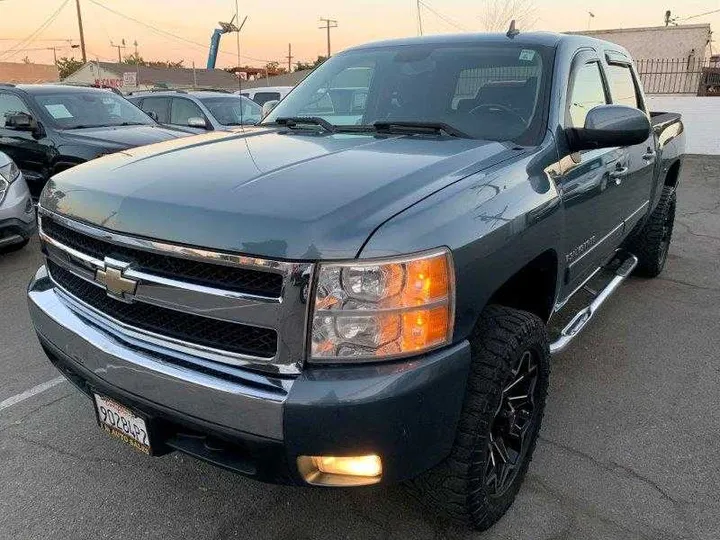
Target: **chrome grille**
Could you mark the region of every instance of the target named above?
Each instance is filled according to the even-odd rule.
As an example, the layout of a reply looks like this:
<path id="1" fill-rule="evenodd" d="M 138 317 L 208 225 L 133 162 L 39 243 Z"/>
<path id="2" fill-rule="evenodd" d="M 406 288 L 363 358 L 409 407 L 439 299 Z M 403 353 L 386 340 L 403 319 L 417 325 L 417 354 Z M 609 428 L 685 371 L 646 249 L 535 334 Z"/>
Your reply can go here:
<path id="1" fill-rule="evenodd" d="M 64 294 L 92 309 L 115 335 L 125 336 L 134 346 L 143 341 L 155 351 L 160 345 L 170 357 L 181 354 L 184 365 L 194 356 L 221 363 L 279 374 L 295 375 L 302 369 L 307 315 L 307 292 L 313 269 L 313 264 L 277 261 L 181 246 L 121 235 L 65 218 L 40 208 L 40 234 L 51 278 Z M 125 283 L 136 284 L 120 293 L 114 292 L 106 281 L 111 269 Z"/>
<path id="2" fill-rule="evenodd" d="M 226 266 L 150 252 L 110 243 L 106 241 L 84 235 L 59 223 L 51 217 L 45 216 L 42 221 L 45 234 L 67 246 L 86 254 L 101 259 L 107 256 L 122 260 L 133 260 L 137 268 L 161 276 L 170 277 L 197 284 L 220 287 L 229 290 L 273 297 L 279 297 L 282 289 L 282 275 L 274 273 L 265 272 L 244 268 Z"/>

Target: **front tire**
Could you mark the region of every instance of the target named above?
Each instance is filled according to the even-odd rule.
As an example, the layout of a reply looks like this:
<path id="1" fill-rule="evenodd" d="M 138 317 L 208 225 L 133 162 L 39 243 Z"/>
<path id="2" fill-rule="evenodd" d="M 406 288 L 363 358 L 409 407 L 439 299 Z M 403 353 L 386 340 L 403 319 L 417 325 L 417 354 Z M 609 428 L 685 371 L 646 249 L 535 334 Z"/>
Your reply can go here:
<path id="1" fill-rule="evenodd" d="M 487 529 L 500 519 L 512 504 L 524 478 L 534 450 L 544 411 L 548 383 L 550 354 L 545 324 L 539 317 L 527 312 L 500 306 L 489 306 L 482 314 L 471 339 L 472 364 L 455 442 L 449 457 L 443 462 L 414 481 L 414 487 L 428 506 L 480 530 Z"/>

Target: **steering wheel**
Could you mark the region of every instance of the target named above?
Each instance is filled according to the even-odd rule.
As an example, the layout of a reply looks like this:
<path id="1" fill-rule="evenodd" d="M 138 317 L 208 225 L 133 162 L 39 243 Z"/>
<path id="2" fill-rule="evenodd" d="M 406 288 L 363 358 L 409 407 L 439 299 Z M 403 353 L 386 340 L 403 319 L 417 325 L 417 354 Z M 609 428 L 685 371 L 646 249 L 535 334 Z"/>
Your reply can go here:
<path id="1" fill-rule="evenodd" d="M 486 109 L 493 111 L 501 111 L 509 114 L 519 120 L 525 125 L 527 125 L 527 122 L 524 117 L 512 109 L 506 106 L 501 104 L 489 103 L 484 103 L 486 104 L 481 104 L 473 108 L 469 111 L 469 114 L 476 114 L 480 111 Z"/>

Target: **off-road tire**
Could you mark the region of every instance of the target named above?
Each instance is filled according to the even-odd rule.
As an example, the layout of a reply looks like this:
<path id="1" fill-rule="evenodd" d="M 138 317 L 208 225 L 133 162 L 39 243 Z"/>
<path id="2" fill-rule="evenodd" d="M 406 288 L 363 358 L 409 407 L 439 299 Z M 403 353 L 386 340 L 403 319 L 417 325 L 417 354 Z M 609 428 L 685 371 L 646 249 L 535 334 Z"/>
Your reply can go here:
<path id="1" fill-rule="evenodd" d="M 464 402 L 453 447 L 449 456 L 440 464 L 412 482 L 411 489 L 428 508 L 479 530 L 487 529 L 500 519 L 512 504 L 521 485 L 533 454 L 544 410 L 549 374 L 550 357 L 546 325 L 538 316 L 527 312 L 500 306 L 489 306 L 484 310 L 470 340 L 472 360 Z M 536 403 L 534 425 L 528 439 L 526 452 L 519 462 L 515 476 L 504 493 L 499 498 L 491 494 L 484 480 L 490 454 L 488 448 L 493 422 L 503 398 L 503 390 L 512 378 L 515 366 L 526 351 L 532 351 L 537 357 L 538 376 L 535 388 Z"/>
<path id="2" fill-rule="evenodd" d="M 665 265 L 673 231 L 676 207 L 676 188 L 664 185 L 659 203 L 642 228 L 628 243 L 628 251 L 639 259 L 634 273 L 639 276 L 651 278 L 658 276 L 662 271 Z"/>

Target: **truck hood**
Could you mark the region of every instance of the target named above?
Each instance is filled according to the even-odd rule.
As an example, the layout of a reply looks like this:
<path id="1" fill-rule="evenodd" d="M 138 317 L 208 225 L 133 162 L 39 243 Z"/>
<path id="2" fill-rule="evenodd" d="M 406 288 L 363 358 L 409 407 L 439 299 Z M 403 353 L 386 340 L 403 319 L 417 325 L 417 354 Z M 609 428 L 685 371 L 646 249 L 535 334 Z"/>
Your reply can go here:
<path id="1" fill-rule="evenodd" d="M 186 136 L 186 133 L 156 125 L 133 125 L 129 126 L 121 126 L 90 128 L 69 130 L 63 131 L 64 139 L 73 144 L 86 144 L 113 149 L 123 149 L 156 143 Z"/>
<path id="2" fill-rule="evenodd" d="M 451 183 L 521 152 L 510 144 L 437 136 L 386 136 L 293 132 L 259 127 L 246 129 L 244 133 L 214 133 L 181 139 L 112 154 L 62 172 L 49 181 L 40 201 L 43 208 L 114 231 L 165 241 L 266 257 L 301 260 L 354 258 L 373 231 L 396 214 Z"/>

